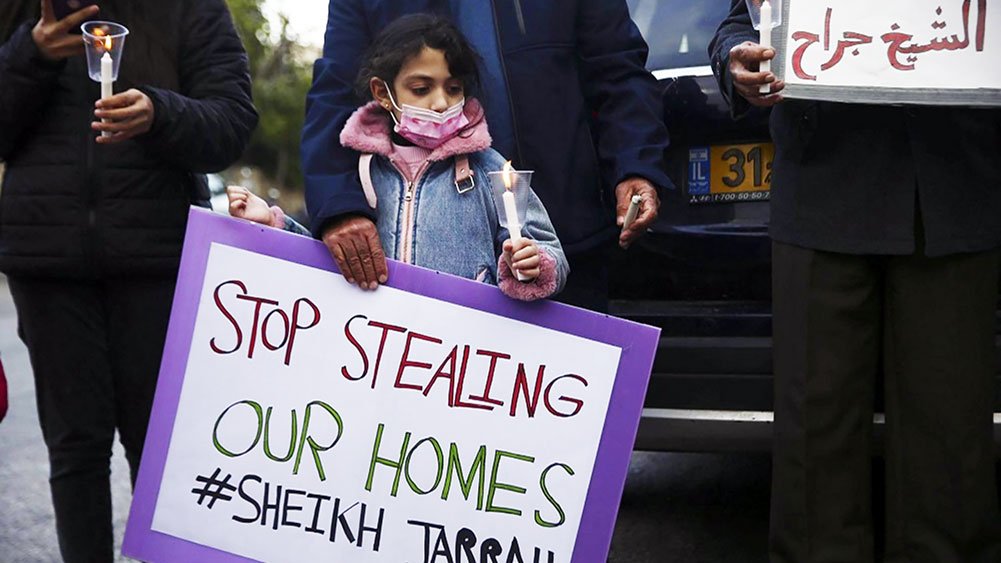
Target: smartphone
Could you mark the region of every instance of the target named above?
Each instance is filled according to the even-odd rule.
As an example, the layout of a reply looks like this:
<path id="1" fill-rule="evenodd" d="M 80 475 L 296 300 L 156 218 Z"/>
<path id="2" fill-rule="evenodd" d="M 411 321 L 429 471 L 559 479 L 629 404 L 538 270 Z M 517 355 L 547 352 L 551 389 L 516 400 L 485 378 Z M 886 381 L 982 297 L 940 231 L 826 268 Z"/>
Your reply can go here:
<path id="1" fill-rule="evenodd" d="M 97 4 L 97 0 L 52 0 L 52 3 L 54 14 L 58 20 L 61 20 L 73 13 L 89 6 Z"/>

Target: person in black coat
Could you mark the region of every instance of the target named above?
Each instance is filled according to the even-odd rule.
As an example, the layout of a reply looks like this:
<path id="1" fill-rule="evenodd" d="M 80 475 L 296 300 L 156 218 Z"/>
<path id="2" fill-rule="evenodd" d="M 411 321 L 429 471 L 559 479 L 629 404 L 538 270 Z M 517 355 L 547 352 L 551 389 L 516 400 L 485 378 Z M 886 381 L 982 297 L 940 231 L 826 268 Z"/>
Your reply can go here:
<path id="1" fill-rule="evenodd" d="M 886 448 L 886 562 L 1001 562 L 1001 531 L 994 474 L 992 427 L 996 354 L 994 341 L 1001 231 L 1001 109 L 881 106 L 782 99 L 784 86 L 773 74 L 758 72 L 760 61 L 774 57 L 774 50 L 758 46 L 744 0 L 733 0 L 731 15 L 722 23 L 710 48 L 714 70 L 736 116 L 752 105 L 772 108 L 771 129 L 776 146 L 771 211 L 773 245 L 775 414 L 770 554 L 772 563 L 839 562 L 863 563 L 881 559 L 873 532 L 870 469 L 875 380 L 880 371 L 884 377 Z M 760 95 L 758 87 L 771 82 L 771 94 Z"/>
<path id="2" fill-rule="evenodd" d="M 7 276 L 18 313 L 20 333 L 28 348 L 35 378 L 39 416 L 50 459 L 50 480 L 60 548 L 65 561 L 105 562 L 113 559 L 109 462 L 115 431 L 119 431 L 134 482 L 140 459 L 168 321 L 189 206 L 208 202 L 206 173 L 224 170 L 240 156 L 258 119 L 251 100 L 248 59 L 223 0 L 105 0 L 57 22 L 50 0 L 42 0 L 39 18 L 37 0 L 5 3 L 3 9 L 17 14 L 33 4 L 35 17 L 15 28 L 0 48 L 0 160 L 7 162 L 0 205 L 0 268 Z M 101 88 L 88 77 L 79 28 L 83 20 L 114 20 L 130 28 L 115 97 L 98 103 Z"/>

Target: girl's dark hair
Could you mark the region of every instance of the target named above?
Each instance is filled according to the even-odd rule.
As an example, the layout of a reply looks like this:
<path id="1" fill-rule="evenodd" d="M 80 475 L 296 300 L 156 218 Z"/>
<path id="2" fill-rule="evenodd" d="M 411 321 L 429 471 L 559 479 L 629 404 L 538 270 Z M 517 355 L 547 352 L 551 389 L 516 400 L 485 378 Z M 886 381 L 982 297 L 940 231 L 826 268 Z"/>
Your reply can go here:
<path id="1" fill-rule="evenodd" d="M 374 76 L 387 81 L 390 87 L 403 66 L 410 59 L 418 55 L 426 47 L 443 52 L 451 74 L 462 82 L 467 97 L 476 97 L 480 84 L 478 66 L 480 58 L 461 32 L 451 21 L 440 16 L 428 14 L 412 14 L 397 19 L 382 30 L 364 55 L 356 83 L 356 93 L 364 101 L 371 100 L 370 81 Z"/>

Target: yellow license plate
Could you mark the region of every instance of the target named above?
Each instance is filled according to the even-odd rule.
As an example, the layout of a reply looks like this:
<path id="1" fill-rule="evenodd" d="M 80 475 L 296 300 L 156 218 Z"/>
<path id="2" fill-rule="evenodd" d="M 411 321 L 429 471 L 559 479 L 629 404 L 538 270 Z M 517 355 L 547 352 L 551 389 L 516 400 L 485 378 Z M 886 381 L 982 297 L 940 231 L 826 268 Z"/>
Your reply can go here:
<path id="1" fill-rule="evenodd" d="M 687 191 L 690 203 L 726 203 L 756 201 L 764 201 L 769 199 L 774 152 L 774 145 L 770 143 L 755 143 L 736 145 L 720 145 L 708 147 L 692 147 L 689 152 L 689 162 Z"/>

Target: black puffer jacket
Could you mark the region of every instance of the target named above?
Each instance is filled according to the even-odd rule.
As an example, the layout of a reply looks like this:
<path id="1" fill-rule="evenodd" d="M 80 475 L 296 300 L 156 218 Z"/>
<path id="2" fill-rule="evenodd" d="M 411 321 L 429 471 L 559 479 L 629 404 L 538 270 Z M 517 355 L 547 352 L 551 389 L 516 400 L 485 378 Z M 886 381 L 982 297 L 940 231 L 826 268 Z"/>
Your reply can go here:
<path id="1" fill-rule="evenodd" d="M 165 46 L 146 37 L 127 41 L 125 45 L 151 54 L 147 60 L 125 58 L 115 92 L 137 87 L 153 100 L 156 118 L 150 133 L 117 145 L 97 145 L 90 125 L 101 87 L 88 78 L 85 59 L 81 56 L 55 65 L 44 61 L 31 38 L 31 25 L 21 26 L 0 50 L 0 160 L 6 161 L 7 171 L 0 197 L 0 269 L 8 275 L 92 279 L 112 276 L 173 274 L 178 266 L 189 205 L 208 201 L 204 174 L 225 169 L 240 156 L 258 119 L 251 98 L 247 57 L 223 0 L 174 0 L 173 18 L 156 22 L 160 36 L 170 38 Z M 145 81 L 153 64 L 170 69 L 154 86 Z M 106 9 L 101 17 L 115 16 Z"/>

